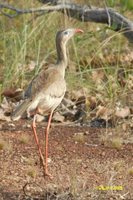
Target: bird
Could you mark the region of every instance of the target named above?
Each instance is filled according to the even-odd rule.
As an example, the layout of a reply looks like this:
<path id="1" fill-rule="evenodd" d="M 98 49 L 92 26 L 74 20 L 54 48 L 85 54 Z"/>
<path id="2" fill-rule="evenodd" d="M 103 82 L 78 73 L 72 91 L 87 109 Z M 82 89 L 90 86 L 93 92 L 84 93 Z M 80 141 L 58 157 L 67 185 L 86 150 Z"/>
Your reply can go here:
<path id="1" fill-rule="evenodd" d="M 77 33 L 83 33 L 83 30 L 82 30 L 78 28 L 66 28 L 68 29 L 61 30 L 57 32 L 56 37 L 55 44 L 56 42 L 57 61 L 53 64 L 48 64 L 48 68 L 46 69 L 42 69 L 30 82 L 28 86 L 25 90 L 23 96 L 23 102 L 18 105 L 12 113 L 11 117 L 13 121 L 18 120 L 22 117 L 25 112 L 26 112 L 28 117 L 33 116 L 32 127 L 36 144 L 38 148 L 40 159 L 41 159 L 44 170 L 44 175 L 49 177 L 52 178 L 52 176 L 48 171 L 48 139 L 50 126 L 54 110 L 56 109 L 61 102 L 65 94 L 66 90 L 65 71 L 67 67 L 68 63 L 67 51 L 66 46 L 68 41 Z M 44 159 L 42 151 L 37 134 L 36 127 L 36 118 L 37 114 L 45 115 L 43 114 L 48 113 L 49 115 L 48 121 L 45 133 L 45 159 Z"/>

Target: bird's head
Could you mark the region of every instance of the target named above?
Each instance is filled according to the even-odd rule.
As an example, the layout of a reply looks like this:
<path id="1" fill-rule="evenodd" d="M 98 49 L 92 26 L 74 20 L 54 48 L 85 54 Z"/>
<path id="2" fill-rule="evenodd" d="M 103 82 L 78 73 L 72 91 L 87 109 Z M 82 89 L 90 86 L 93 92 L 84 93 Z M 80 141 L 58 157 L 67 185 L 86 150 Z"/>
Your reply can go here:
<path id="1" fill-rule="evenodd" d="M 67 43 L 69 39 L 73 37 L 76 33 L 83 33 L 83 30 L 79 29 L 69 28 L 70 29 L 61 30 L 63 31 L 58 31 L 56 37 L 56 42 L 63 42 L 65 45 Z"/>

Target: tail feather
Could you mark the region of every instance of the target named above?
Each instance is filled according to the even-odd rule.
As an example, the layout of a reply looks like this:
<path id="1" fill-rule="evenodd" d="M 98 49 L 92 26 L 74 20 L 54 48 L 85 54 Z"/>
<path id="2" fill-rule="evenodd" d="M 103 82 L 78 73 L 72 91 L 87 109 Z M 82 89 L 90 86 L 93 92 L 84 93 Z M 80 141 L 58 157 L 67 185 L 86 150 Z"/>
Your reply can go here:
<path id="1" fill-rule="evenodd" d="M 11 116 L 11 118 L 13 121 L 18 120 L 19 120 L 24 113 L 27 109 L 29 106 L 31 102 L 30 103 L 29 99 L 26 100 L 19 105 L 17 107 L 13 112 Z"/>

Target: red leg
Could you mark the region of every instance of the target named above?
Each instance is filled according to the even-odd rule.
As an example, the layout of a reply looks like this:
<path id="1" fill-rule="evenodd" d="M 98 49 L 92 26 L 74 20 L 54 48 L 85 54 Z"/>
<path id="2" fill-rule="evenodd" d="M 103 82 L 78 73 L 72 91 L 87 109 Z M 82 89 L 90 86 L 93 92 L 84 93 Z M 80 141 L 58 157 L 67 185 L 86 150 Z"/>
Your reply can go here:
<path id="1" fill-rule="evenodd" d="M 49 130 L 50 126 L 53 113 L 53 111 L 51 111 L 48 121 L 47 128 L 46 126 L 45 140 L 46 140 L 45 143 L 45 175 L 48 175 L 51 179 L 52 177 L 48 172 L 48 140 Z"/>
<path id="2" fill-rule="evenodd" d="M 36 130 L 36 125 L 35 121 L 36 119 L 36 115 L 34 115 L 32 126 L 33 131 L 35 139 L 38 149 L 41 160 L 44 168 L 45 170 L 45 164 L 43 155 L 41 149 L 38 138 Z"/>

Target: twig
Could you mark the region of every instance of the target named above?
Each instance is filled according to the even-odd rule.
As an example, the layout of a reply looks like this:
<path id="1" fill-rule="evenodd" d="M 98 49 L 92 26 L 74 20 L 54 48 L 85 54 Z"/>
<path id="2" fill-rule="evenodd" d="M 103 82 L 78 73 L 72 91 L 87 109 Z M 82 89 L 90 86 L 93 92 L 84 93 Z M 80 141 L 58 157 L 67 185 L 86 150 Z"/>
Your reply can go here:
<path id="1" fill-rule="evenodd" d="M 23 187 L 23 192 L 25 197 L 27 197 L 31 199 L 36 199 L 37 198 L 41 200 L 42 199 L 43 200 L 45 198 L 43 197 L 38 196 L 40 197 L 38 197 L 34 196 L 34 197 L 30 195 L 28 195 L 26 191 L 25 191 L 27 186 L 31 185 L 32 184 L 33 184 L 41 189 L 42 192 L 44 190 L 41 186 L 36 183 L 32 182 L 32 183 L 27 182 Z"/>
<path id="2" fill-rule="evenodd" d="M 50 6 L 49 4 L 41 6 L 43 7 L 36 8 L 22 9 L 16 8 L 13 6 L 6 4 L 0 4 L 0 12 L 4 15 L 10 18 L 13 18 L 17 16 L 18 15 L 32 13 L 47 13 L 55 11 L 58 11 L 68 15 L 68 16 L 76 19 L 80 21 L 87 22 L 93 22 L 107 24 L 112 27 L 114 31 L 123 31 L 123 35 L 130 41 L 133 42 L 133 22 L 129 20 L 125 17 L 117 12 L 111 8 L 91 8 L 85 5 L 83 6 L 77 4 L 71 3 L 63 3 L 64 1 L 60 2 L 62 3 L 58 3 L 59 2 L 58 0 L 56 6 L 55 4 Z M 16 13 L 11 14 L 6 12 L 6 9 L 14 11 Z"/>

